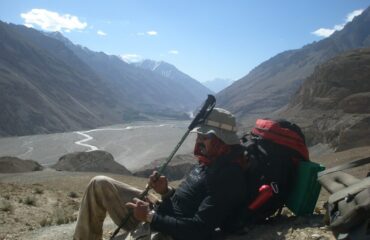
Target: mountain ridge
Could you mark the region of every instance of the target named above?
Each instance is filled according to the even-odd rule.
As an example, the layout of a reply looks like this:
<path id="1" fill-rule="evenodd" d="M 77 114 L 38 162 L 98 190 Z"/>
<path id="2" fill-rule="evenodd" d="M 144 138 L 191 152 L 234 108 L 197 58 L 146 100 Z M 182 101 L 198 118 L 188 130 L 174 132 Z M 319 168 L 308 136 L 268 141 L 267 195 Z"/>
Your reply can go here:
<path id="1" fill-rule="evenodd" d="M 1 40 L 0 47 L 2 54 L 0 61 L 1 86 L 1 108 L 3 113 L 0 117 L 1 127 L 0 134 L 5 135 L 18 135 L 62 131 L 66 129 L 80 128 L 112 123 L 120 118 L 114 108 L 114 101 L 109 94 L 105 95 L 98 91 L 96 87 L 104 89 L 104 86 L 96 75 L 92 74 L 85 75 L 83 70 L 86 66 L 75 57 L 72 63 L 82 68 L 73 68 L 68 64 L 38 46 L 32 41 L 26 41 L 20 31 L 27 28 L 14 25 L 6 25 L 0 22 Z M 86 96 L 85 92 L 96 95 L 99 101 L 93 98 L 89 99 L 80 96 Z M 99 111 L 112 121 L 106 121 L 97 115 Z M 101 104 L 113 106 L 110 110 L 106 110 Z M 27 33 L 31 35 L 35 33 L 33 29 L 28 29 Z M 85 122 L 83 123 L 75 118 L 84 118 Z M 50 43 L 60 47 L 56 41 Z M 80 90 L 80 84 L 86 87 Z M 110 91 L 105 89 L 108 94 Z M 71 53 L 66 51 L 67 55 Z"/>
<path id="2" fill-rule="evenodd" d="M 317 42 L 306 45 L 299 49 L 285 51 L 274 56 L 257 66 L 245 76 L 235 82 L 230 86 L 217 94 L 218 102 L 219 106 L 226 108 L 237 115 L 241 121 L 263 114 L 269 116 L 273 112 L 283 107 L 288 103 L 304 81 L 308 77 L 312 74 L 316 66 L 345 51 L 355 48 L 370 46 L 370 30 L 368 27 L 370 23 L 370 8 L 367 8 L 361 15 L 354 18 L 352 22 L 348 23 L 343 30 L 335 32 L 332 36 Z"/>
<path id="3" fill-rule="evenodd" d="M 184 85 L 155 73 L 134 67 L 122 61 L 119 57 L 101 52 L 94 52 L 83 46 L 76 45 L 59 33 L 43 33 L 34 29 L 18 25 L 0 22 L 1 40 L 0 47 L 2 54 L 0 58 L 0 94 L 0 99 L 3 103 L 0 107 L 3 113 L 0 117 L 0 136 L 11 136 L 58 132 L 95 128 L 99 126 L 115 124 L 135 120 L 146 120 L 151 119 L 151 115 L 157 117 L 185 119 L 186 112 L 194 110 L 204 99 L 208 92 L 205 88 L 195 93 L 191 87 L 184 88 Z"/>
<path id="4" fill-rule="evenodd" d="M 192 91 L 192 97 L 200 100 L 201 101 L 205 99 L 198 97 L 204 95 L 204 93 L 209 94 L 213 94 L 213 92 L 201 83 L 195 79 L 179 70 L 173 65 L 164 61 L 155 61 L 147 59 L 142 61 L 143 62 L 132 63 L 134 66 L 154 72 L 172 80 L 176 82 L 180 85 L 185 89 L 190 88 Z"/>
<path id="5" fill-rule="evenodd" d="M 118 89 L 124 89 L 129 86 L 130 91 L 126 91 L 121 94 L 126 95 L 126 101 L 130 101 L 139 108 L 145 108 L 146 111 L 151 111 L 154 105 L 148 105 L 148 103 L 152 103 L 156 104 L 163 109 L 171 108 L 175 109 L 180 108 L 180 110 L 189 111 L 197 107 L 204 99 L 204 98 L 210 91 L 196 80 L 179 70 L 171 64 L 161 61 L 145 60 L 144 65 L 137 63 L 128 64 L 119 57 L 114 55 L 108 55 L 103 52 L 95 52 L 83 46 L 74 44 L 57 31 L 53 33 L 46 33 L 47 35 L 55 38 L 61 41 L 86 63 L 86 64 L 95 69 L 102 79 L 108 78 L 116 82 L 111 88 Z M 143 95 L 140 90 L 149 88 L 157 90 L 151 94 Z M 182 99 L 188 98 L 193 99 L 191 104 L 184 104 Z M 167 101 L 159 101 L 158 98 L 166 97 L 171 96 Z M 147 103 L 145 104 L 138 103 L 137 98 L 139 95 L 140 101 Z M 154 70 L 152 66 L 149 66 L 153 64 L 158 65 Z M 157 104 L 160 102 L 166 102 L 166 104 Z M 170 94 L 175 91 L 178 94 Z M 150 93 L 153 91 L 142 91 Z M 160 95 L 155 93 L 161 92 Z M 172 83 L 173 87 L 169 87 Z"/>

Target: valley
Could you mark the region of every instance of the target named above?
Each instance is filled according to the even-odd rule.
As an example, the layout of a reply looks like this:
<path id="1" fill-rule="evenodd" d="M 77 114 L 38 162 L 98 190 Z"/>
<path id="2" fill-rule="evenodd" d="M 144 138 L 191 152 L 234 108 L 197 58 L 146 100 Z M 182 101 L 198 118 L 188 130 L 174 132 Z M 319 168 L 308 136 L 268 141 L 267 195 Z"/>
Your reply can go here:
<path id="1" fill-rule="evenodd" d="M 68 153 L 80 151 L 89 151 L 98 149 L 107 151 L 111 153 L 116 161 L 127 168 L 132 171 L 141 167 L 156 159 L 168 156 L 177 143 L 185 132 L 189 122 L 187 121 L 163 121 L 159 122 L 138 122 L 129 124 L 115 125 L 90 130 L 73 132 L 38 135 L 4 138 L 0 138 L 0 150 L 1 156 L 13 156 L 25 159 L 34 159 L 44 166 L 49 166 L 56 163 L 61 156 Z M 179 150 L 179 153 L 187 154 L 192 152 L 193 146 L 194 136 L 190 135 Z"/>

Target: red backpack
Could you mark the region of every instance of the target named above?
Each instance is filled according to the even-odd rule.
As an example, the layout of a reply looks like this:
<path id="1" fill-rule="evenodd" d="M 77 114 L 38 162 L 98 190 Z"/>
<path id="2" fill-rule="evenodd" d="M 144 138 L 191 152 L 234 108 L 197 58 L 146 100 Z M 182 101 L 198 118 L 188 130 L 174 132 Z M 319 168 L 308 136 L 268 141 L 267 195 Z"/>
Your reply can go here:
<path id="1" fill-rule="evenodd" d="M 298 166 L 301 161 L 309 161 L 309 155 L 304 136 L 301 130 L 297 125 L 285 120 L 257 119 L 256 124 L 250 133 L 244 136 L 242 140 L 246 150 L 247 167 L 245 171 L 245 176 L 249 192 L 247 208 L 242 217 L 244 223 L 254 223 L 260 221 L 264 221 L 273 215 L 286 204 L 288 196 L 291 192 L 295 182 Z"/>

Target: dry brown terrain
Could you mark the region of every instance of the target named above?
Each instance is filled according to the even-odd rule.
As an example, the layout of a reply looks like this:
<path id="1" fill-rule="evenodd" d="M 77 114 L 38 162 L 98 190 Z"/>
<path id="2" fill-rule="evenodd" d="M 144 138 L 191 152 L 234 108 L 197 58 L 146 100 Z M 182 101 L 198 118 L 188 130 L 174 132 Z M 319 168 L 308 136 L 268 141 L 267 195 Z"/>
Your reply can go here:
<path id="1" fill-rule="evenodd" d="M 102 173 L 61 172 L 48 169 L 41 172 L 32 172 L 20 174 L 0 174 L 0 239 L 39 239 L 37 238 L 28 238 L 29 234 L 38 229 L 52 226 L 56 226 L 75 222 L 80 202 L 85 188 L 91 178 Z M 134 177 L 106 174 L 116 179 L 143 188 L 146 183 L 146 179 Z M 54 232 L 50 232 L 49 236 L 52 236 Z M 70 232 L 66 235 L 71 236 Z M 72 239 L 70 237 L 65 239 Z M 73 230 L 72 227 L 69 231 Z"/>
<path id="2" fill-rule="evenodd" d="M 97 173 L 88 173 L 56 171 L 49 169 L 39 172 L 8 174 L 0 174 L 0 240 L 11 239 L 55 239 L 60 240 L 71 239 L 80 201 L 86 186 L 92 177 L 101 174 Z M 229 239 L 237 240 L 252 239 L 326 239 L 330 240 L 334 238 L 332 234 L 324 225 L 322 220 L 324 211 L 322 207 L 328 195 L 322 190 L 314 215 L 305 217 L 295 217 L 288 210 L 284 211 L 283 217 L 266 225 L 257 226 L 251 229 L 247 235 L 227 237 Z M 370 147 L 365 147 L 332 154 L 316 159 L 321 162 L 328 166 L 370 155 Z M 145 187 L 146 179 L 132 176 L 108 175 L 116 179 L 141 188 Z M 349 172 L 359 177 L 363 177 L 370 169 L 370 165 Z M 113 223 L 107 220 L 104 235 L 106 240 L 115 227 Z M 171 184 L 177 185 L 178 181 Z"/>

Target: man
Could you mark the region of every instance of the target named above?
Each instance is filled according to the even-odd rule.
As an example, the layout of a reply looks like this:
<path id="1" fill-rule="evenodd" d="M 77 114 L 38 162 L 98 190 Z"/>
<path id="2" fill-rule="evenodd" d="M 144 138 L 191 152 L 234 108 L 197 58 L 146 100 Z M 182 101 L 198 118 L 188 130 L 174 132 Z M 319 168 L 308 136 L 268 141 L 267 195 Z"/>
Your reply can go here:
<path id="1" fill-rule="evenodd" d="M 167 179 L 163 176 L 158 177 L 155 173 L 149 179 L 150 186 L 162 196 L 162 201 L 153 208 L 151 206 L 154 201 L 150 195 L 146 201 L 141 201 L 136 198 L 141 191 L 128 185 L 116 181 L 110 178 L 100 176 L 93 179 L 90 183 L 82 200 L 81 206 L 74 237 L 77 240 L 90 240 L 101 239 L 102 233 L 102 224 L 107 212 L 118 226 L 128 213 L 130 208 L 133 210 L 133 215 L 123 228 L 132 232 L 128 239 L 170 239 L 179 240 L 186 239 L 199 240 L 211 239 L 215 229 L 226 227 L 240 211 L 245 204 L 246 190 L 242 169 L 238 162 L 243 156 L 243 152 L 236 134 L 236 126 L 235 117 L 229 112 L 220 108 L 214 108 L 205 123 L 193 130 L 197 135 L 194 152 L 199 162 L 176 190 L 168 186 Z M 160 234 L 150 236 L 150 231 Z M 146 234 L 148 238 L 140 238 Z"/>

